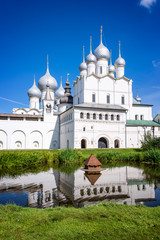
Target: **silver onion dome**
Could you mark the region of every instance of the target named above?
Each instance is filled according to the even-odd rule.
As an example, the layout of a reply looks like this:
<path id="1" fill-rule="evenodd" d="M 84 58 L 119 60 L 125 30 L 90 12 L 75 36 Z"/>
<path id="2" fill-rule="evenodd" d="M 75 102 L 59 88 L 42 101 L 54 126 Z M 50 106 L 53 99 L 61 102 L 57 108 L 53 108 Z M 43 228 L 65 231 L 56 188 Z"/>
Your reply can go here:
<path id="1" fill-rule="evenodd" d="M 80 72 L 84 70 L 87 70 L 87 66 L 86 62 L 82 62 L 79 67 L 79 70 Z"/>
<path id="2" fill-rule="evenodd" d="M 115 69 L 114 65 L 110 65 L 109 68 L 109 73 L 115 73 Z"/>
<path id="3" fill-rule="evenodd" d="M 55 93 L 56 98 L 60 98 L 64 96 L 64 91 L 65 91 L 62 85 L 62 80 L 60 83 L 60 87 L 58 89 Z"/>
<path id="4" fill-rule="evenodd" d="M 95 55 L 97 59 L 102 59 L 100 58 L 108 59 L 108 61 L 110 57 L 110 53 L 108 49 L 108 48 L 105 47 L 102 42 L 101 42 L 99 46 L 95 49 L 94 54 Z"/>
<path id="5" fill-rule="evenodd" d="M 41 91 L 46 89 L 47 82 L 48 82 L 51 90 L 55 91 L 57 87 L 57 82 L 55 78 L 50 75 L 49 71 L 48 60 L 47 63 L 47 69 L 46 74 L 39 79 L 38 86 Z"/>
<path id="6" fill-rule="evenodd" d="M 92 37 L 90 37 L 90 53 L 86 58 L 86 62 L 87 64 L 92 62 L 95 63 L 96 63 L 97 60 L 95 56 L 92 52 Z"/>
<path id="7" fill-rule="evenodd" d="M 83 45 L 83 62 L 80 64 L 79 69 L 80 72 L 84 70 L 87 70 L 87 65 L 85 61 L 84 47 Z"/>
<path id="8" fill-rule="evenodd" d="M 126 62 L 125 61 L 122 57 L 118 57 L 118 58 L 115 62 L 115 66 L 125 66 Z"/>
<path id="9" fill-rule="evenodd" d="M 35 78 L 34 81 L 33 86 L 29 89 L 27 93 L 29 97 L 36 97 L 40 98 L 41 96 L 41 92 L 38 87 L 37 87 L 35 83 Z"/>
<path id="10" fill-rule="evenodd" d="M 119 42 L 119 56 L 115 62 L 115 66 L 117 67 L 118 66 L 125 66 L 126 62 L 125 61 L 121 56 L 120 44 L 120 40 Z"/>
<path id="11" fill-rule="evenodd" d="M 97 60 L 94 54 L 90 53 L 86 58 L 86 62 L 87 64 L 91 62 L 96 63 Z"/>

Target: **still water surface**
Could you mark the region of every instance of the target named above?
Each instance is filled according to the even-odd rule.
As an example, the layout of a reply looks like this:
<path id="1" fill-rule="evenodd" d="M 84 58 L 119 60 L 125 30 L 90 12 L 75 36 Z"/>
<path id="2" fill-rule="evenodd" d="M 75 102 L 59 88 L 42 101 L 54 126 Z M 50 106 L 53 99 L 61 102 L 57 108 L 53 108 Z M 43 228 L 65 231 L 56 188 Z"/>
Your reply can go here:
<path id="1" fill-rule="evenodd" d="M 81 169 L 79 169 L 70 174 L 60 172 L 51 168 L 47 171 L 43 171 L 37 174 L 29 173 L 14 177 L 6 175 L 0 178 L 0 204 L 14 203 L 24 207 L 45 208 L 59 206 L 65 206 L 72 205 L 75 207 L 82 207 L 86 205 L 91 205 L 106 202 L 113 202 L 130 205 L 143 204 L 150 207 L 160 206 L 160 182 L 158 182 L 156 178 L 150 178 L 148 174 L 146 175 L 143 169 L 134 167 L 124 166 L 122 167 L 105 168 L 103 171 L 94 173 L 92 172 L 85 172 Z"/>

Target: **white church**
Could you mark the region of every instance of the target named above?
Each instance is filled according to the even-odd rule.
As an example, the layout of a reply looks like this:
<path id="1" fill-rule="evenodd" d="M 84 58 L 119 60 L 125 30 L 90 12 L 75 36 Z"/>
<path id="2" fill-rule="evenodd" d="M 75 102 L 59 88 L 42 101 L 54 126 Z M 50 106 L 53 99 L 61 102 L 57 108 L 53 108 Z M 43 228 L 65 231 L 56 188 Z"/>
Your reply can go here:
<path id="1" fill-rule="evenodd" d="M 83 62 L 79 65 L 80 76 L 74 81 L 73 88 L 74 92 L 72 97 L 70 85 L 67 75 L 66 85 L 63 89 L 62 82 L 57 90 L 57 80 L 49 73 L 49 65 L 47 59 L 47 70 L 44 76 L 39 79 L 37 88 L 34 78 L 33 86 L 28 90 L 29 102 L 29 108 L 14 108 L 12 114 L 0 113 L 0 149 L 39 149 L 88 148 L 139 148 L 143 139 L 145 134 L 149 132 L 154 136 L 160 136 L 160 124 L 152 120 L 152 105 L 146 104 L 142 104 L 140 97 L 133 98 L 132 87 L 132 80 L 125 76 L 125 68 L 126 62 L 121 56 L 120 41 L 119 44 L 119 55 L 113 66 L 110 52 L 107 47 L 103 45 L 102 38 L 102 27 L 101 29 L 100 44 L 92 53 L 92 38 L 90 41 L 90 54 L 85 58 L 83 52 Z"/>

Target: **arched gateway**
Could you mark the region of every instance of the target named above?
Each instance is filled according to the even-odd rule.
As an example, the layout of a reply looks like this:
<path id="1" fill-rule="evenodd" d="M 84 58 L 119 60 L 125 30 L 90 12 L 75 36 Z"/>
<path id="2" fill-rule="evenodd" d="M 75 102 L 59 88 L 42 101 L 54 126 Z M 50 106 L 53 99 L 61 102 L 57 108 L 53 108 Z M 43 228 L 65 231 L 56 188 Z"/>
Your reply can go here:
<path id="1" fill-rule="evenodd" d="M 104 138 L 103 137 L 99 139 L 98 142 L 98 148 L 108 148 L 108 141 Z"/>

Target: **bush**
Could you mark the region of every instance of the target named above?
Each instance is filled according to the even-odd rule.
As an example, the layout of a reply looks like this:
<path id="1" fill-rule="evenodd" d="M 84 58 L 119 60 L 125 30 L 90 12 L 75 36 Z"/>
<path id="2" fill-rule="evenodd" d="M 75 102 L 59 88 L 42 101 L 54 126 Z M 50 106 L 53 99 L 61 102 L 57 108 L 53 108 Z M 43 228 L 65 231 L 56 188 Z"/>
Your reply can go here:
<path id="1" fill-rule="evenodd" d="M 81 162 L 83 160 L 83 156 L 81 152 L 76 150 L 70 149 L 66 149 L 59 152 L 59 159 L 60 163 L 72 163 Z"/>
<path id="2" fill-rule="evenodd" d="M 142 146 L 143 150 L 158 149 L 160 149 L 160 137 L 152 137 L 150 133 L 148 133 L 144 136 L 144 140 L 140 143 L 142 143 Z"/>
<path id="3" fill-rule="evenodd" d="M 160 163 L 160 150 L 156 149 L 152 149 L 147 151 L 144 153 L 144 161 L 154 163 Z"/>

